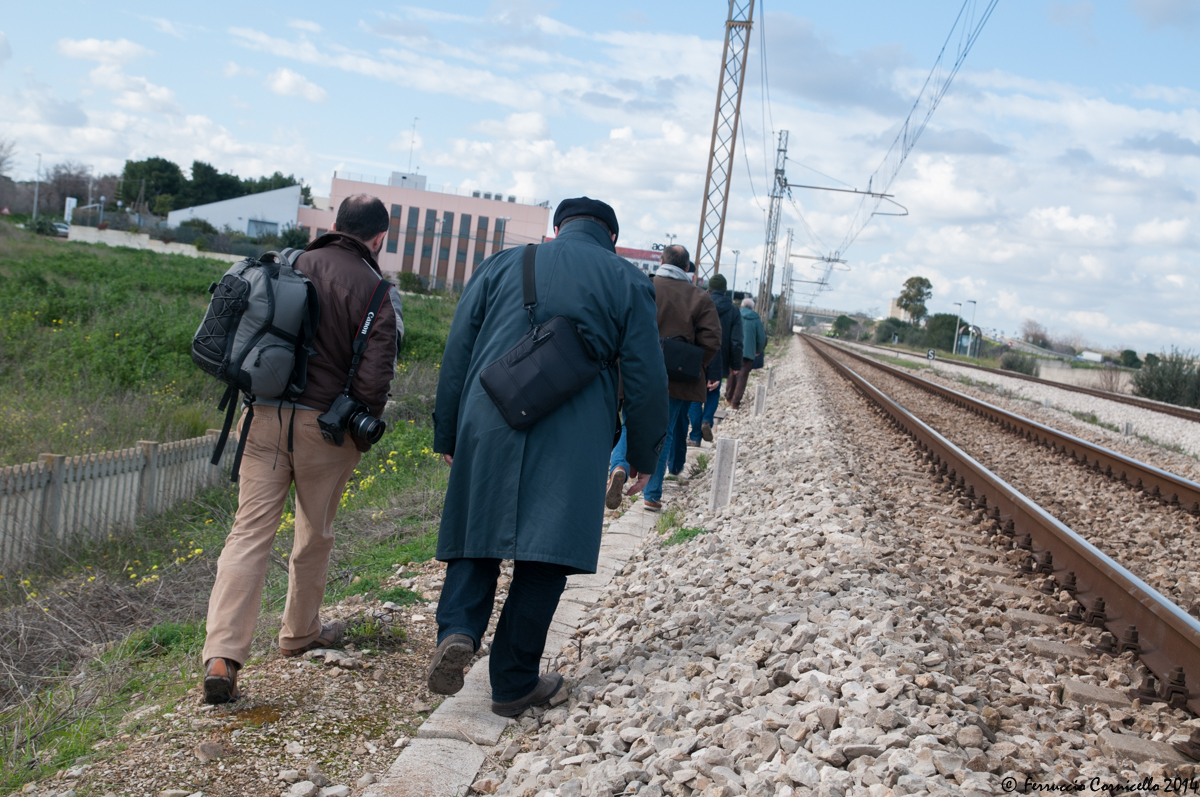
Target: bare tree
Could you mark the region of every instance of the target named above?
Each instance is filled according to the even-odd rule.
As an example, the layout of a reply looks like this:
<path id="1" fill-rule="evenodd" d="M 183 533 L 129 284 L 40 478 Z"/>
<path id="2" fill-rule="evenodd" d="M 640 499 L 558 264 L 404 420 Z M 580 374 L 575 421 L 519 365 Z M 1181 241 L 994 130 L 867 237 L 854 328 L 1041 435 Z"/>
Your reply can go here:
<path id="1" fill-rule="evenodd" d="M 54 165 L 49 171 L 44 180 L 46 184 L 45 190 L 51 206 L 61 212 L 67 197 L 74 197 L 78 200 L 80 205 L 84 204 L 88 195 L 88 185 L 91 178 L 87 167 L 79 163 L 67 161 Z"/>
<path id="2" fill-rule="evenodd" d="M 16 151 L 15 142 L 9 139 L 0 138 L 0 176 L 7 176 L 15 158 Z"/>

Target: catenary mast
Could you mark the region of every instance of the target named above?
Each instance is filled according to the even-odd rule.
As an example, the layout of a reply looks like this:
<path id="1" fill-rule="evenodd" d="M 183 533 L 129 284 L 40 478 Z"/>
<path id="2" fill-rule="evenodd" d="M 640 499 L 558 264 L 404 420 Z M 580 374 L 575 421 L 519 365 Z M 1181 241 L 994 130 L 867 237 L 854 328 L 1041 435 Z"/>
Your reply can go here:
<path id="1" fill-rule="evenodd" d="M 718 273 L 735 152 L 749 41 L 755 0 L 729 0 L 725 39 L 705 186 L 698 241 L 695 252 L 698 276 L 706 278 Z"/>

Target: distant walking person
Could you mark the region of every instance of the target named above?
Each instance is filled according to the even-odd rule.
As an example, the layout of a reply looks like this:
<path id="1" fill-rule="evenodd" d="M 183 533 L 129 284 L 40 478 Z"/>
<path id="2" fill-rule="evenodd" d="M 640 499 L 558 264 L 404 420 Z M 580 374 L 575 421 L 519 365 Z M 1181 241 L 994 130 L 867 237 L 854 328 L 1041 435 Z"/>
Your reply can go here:
<path id="1" fill-rule="evenodd" d="M 501 560 L 514 559 L 513 580 L 492 641 L 489 663 L 493 712 L 515 717 L 531 706 L 547 702 L 563 685 L 558 673 L 538 674 L 549 626 L 569 574 L 596 572 L 603 520 L 605 475 L 618 412 L 616 368 L 605 368 L 578 393 L 524 432 L 510 427 L 481 383 L 481 371 L 511 349 L 530 329 L 531 318 L 523 306 L 523 246 L 496 254 L 477 269 L 458 303 L 442 362 L 436 402 L 434 448 L 452 465 L 439 533 L 437 557 L 448 565 L 437 612 L 438 642 L 427 677 L 431 692 L 453 695 L 463 687 L 463 669 L 482 643 L 491 616 Z M 532 320 L 541 325 L 561 315 L 574 325 L 596 358 L 609 364 L 619 359 L 623 384 L 628 461 L 638 470 L 652 471 L 662 446 L 667 417 L 666 371 L 659 345 L 653 284 L 635 267 L 615 253 L 619 224 L 611 206 L 585 197 L 562 201 L 554 216 L 557 238 L 536 247 L 534 261 L 536 300 Z"/>
<path id="2" fill-rule="evenodd" d="M 706 376 L 708 392 L 705 403 L 693 403 L 689 410 L 690 431 L 689 440 L 692 445 L 699 445 L 701 439 L 713 442 L 712 428 L 719 403 L 721 380 L 730 376 L 731 365 L 740 369 L 743 347 L 742 319 L 740 313 L 726 293 L 727 283 L 725 276 L 718 274 L 710 278 L 708 288 L 721 321 L 722 339 L 720 352 L 709 365 Z"/>
<path id="3" fill-rule="evenodd" d="M 384 281 L 376 259 L 389 227 L 389 212 L 378 198 L 357 194 L 341 202 L 332 230 L 310 244 L 294 265 L 315 285 L 320 311 L 312 354 L 307 363 L 307 387 L 296 403 L 258 399 L 249 424 L 244 414 L 239 433 L 245 438 L 236 515 L 219 560 L 208 607 L 203 688 L 207 703 L 222 703 L 238 699 L 237 674 L 249 655 L 271 550 L 291 486 L 295 485 L 296 510 L 293 548 L 288 560 L 288 587 L 278 644 L 282 656 L 295 656 L 313 648 L 339 646 L 345 628 L 340 621 L 322 624 L 320 617 L 333 538 L 332 525 L 346 484 L 370 443 L 349 430 L 343 445 L 325 441 L 318 420 L 344 392 L 354 357 L 352 346 L 376 290 L 387 288 L 348 392 L 367 406 L 371 416 L 380 417 L 387 399 L 403 327 L 399 293 Z"/>
<path id="4" fill-rule="evenodd" d="M 676 338 L 703 350 L 701 375 L 691 380 L 672 379 L 668 382 L 669 414 L 666 440 L 662 454 L 644 489 L 643 504 L 648 511 L 661 511 L 661 497 L 666 471 L 672 459 L 676 436 L 686 434 L 686 427 L 679 422 L 686 419 L 687 408 L 691 402 L 705 402 L 707 392 L 704 371 L 719 351 L 721 343 L 721 324 L 713 299 L 705 291 L 694 285 L 688 273 L 689 255 L 684 246 L 672 245 L 663 250 L 661 263 L 653 280 L 656 294 L 658 333 L 661 339 Z"/>
<path id="5" fill-rule="evenodd" d="M 742 321 L 743 343 L 742 359 L 740 367 L 735 374 L 731 372 L 727 387 L 726 398 L 731 408 L 738 410 L 755 360 L 763 354 L 766 343 L 766 332 L 761 320 L 754 308 L 754 299 L 747 297 L 742 300 L 740 313 Z"/>

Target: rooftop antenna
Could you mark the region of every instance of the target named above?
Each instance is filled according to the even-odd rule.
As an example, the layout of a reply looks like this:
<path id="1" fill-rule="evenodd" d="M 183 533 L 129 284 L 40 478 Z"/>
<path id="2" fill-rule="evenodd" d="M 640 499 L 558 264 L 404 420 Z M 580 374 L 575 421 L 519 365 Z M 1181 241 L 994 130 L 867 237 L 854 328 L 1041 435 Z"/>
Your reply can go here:
<path id="1" fill-rule="evenodd" d="M 412 174 L 412 166 L 413 152 L 415 145 L 415 128 L 419 117 L 414 117 L 412 128 L 412 136 L 410 142 L 410 156 L 408 166 L 408 172 Z"/>

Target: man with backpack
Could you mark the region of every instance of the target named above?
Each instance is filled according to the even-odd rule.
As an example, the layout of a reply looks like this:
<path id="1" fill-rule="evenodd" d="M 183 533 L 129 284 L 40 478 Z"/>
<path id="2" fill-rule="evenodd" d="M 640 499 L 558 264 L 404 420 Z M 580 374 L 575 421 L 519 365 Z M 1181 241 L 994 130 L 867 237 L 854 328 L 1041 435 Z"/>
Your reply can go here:
<path id="1" fill-rule="evenodd" d="M 384 279 L 375 258 L 386 236 L 390 216 L 380 199 L 357 194 L 340 203 L 333 231 L 314 240 L 292 265 L 312 283 L 320 313 L 311 340 L 299 340 L 307 353 L 307 379 L 297 399 L 250 397 L 239 427 L 240 474 L 238 509 L 220 558 L 208 608 L 203 689 L 207 703 L 222 703 L 238 699 L 237 674 L 249 655 L 271 549 L 291 486 L 295 484 L 295 537 L 288 561 L 289 581 L 278 645 L 282 656 L 295 656 L 314 648 L 339 646 L 345 626 L 339 621 L 322 624 L 319 614 L 333 540 L 332 525 L 343 491 L 362 455 L 383 430 L 379 419 L 386 403 L 403 329 L 399 293 Z"/>

